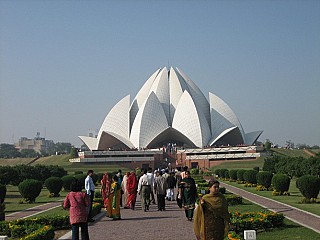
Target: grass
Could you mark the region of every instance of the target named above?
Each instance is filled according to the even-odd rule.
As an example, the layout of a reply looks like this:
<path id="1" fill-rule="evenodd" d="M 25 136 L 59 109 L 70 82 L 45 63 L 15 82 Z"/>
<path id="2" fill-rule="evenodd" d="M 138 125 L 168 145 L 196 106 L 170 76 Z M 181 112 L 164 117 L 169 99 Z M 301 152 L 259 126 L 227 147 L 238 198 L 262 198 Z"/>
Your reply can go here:
<path id="1" fill-rule="evenodd" d="M 320 204 L 305 204 L 299 203 L 303 198 L 303 197 L 300 192 L 296 187 L 296 181 L 295 179 L 291 180 L 289 191 L 290 195 L 291 196 L 274 196 L 272 195 L 272 191 L 258 191 L 253 187 L 244 187 L 244 185 L 233 182 L 224 181 L 225 183 L 239 188 L 255 194 L 275 200 L 289 205 L 315 214 L 320 216 Z"/>
<path id="2" fill-rule="evenodd" d="M 308 239 L 320 239 L 320 234 L 317 233 L 312 230 L 311 230 L 293 222 L 285 218 L 284 222 L 284 226 L 280 228 L 271 229 L 267 231 L 258 232 L 257 235 L 257 239 L 261 240 L 280 239 L 299 239 L 303 240 Z M 260 211 L 265 209 L 258 205 L 254 204 L 250 202 L 245 199 L 243 199 L 243 204 L 241 205 L 229 206 L 229 211 L 248 212 L 255 212 Z"/>
<path id="3" fill-rule="evenodd" d="M 7 192 L 5 200 L 6 207 L 5 211 L 7 215 L 8 214 L 15 212 L 20 211 L 40 205 L 50 202 L 53 202 L 64 199 L 65 195 L 66 196 L 67 192 L 61 191 L 60 193 L 61 197 L 50 198 L 49 196 L 49 192 L 48 190 L 44 188 L 36 199 L 35 203 L 26 203 L 20 194 L 17 186 L 7 185 Z M 24 203 L 19 203 L 22 202 Z"/>
<path id="4" fill-rule="evenodd" d="M 216 170 L 214 169 L 223 169 L 221 168 L 230 169 L 253 169 L 254 167 L 258 167 L 261 169 L 262 169 L 264 162 L 264 157 L 261 157 L 255 160 L 228 160 L 210 169 Z"/>

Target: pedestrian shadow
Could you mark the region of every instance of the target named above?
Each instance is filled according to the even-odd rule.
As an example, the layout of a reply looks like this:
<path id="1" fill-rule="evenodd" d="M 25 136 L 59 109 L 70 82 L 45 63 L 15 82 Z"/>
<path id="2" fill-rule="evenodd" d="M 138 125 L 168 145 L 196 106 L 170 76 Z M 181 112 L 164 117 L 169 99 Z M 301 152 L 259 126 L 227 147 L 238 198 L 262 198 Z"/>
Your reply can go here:
<path id="1" fill-rule="evenodd" d="M 165 216 L 161 217 L 157 216 L 147 216 L 143 217 L 137 217 L 127 218 L 123 218 L 120 220 L 116 220 L 115 222 L 121 221 L 119 222 L 130 221 L 146 221 L 154 219 L 170 219 L 175 218 L 177 217 Z M 109 218 L 102 221 L 115 221 Z"/>

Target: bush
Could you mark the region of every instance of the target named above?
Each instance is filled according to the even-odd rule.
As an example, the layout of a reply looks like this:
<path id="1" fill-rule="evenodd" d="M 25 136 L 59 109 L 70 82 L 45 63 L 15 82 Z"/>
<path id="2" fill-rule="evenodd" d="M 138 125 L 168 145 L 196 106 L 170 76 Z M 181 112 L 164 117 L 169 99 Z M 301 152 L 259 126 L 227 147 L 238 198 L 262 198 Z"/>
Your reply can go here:
<path id="1" fill-rule="evenodd" d="M 229 177 L 228 170 L 229 169 L 220 169 L 220 176 L 218 177 L 225 178 L 226 178 L 228 175 Z"/>
<path id="2" fill-rule="evenodd" d="M 87 178 L 86 174 L 78 174 L 73 176 L 77 179 L 78 179 L 78 180 L 82 185 L 84 189 L 85 181 L 86 176 Z"/>
<path id="3" fill-rule="evenodd" d="M 35 200 L 39 195 L 42 189 L 42 182 L 34 179 L 26 179 L 18 185 L 18 188 L 21 195 L 28 203 L 32 203 L 36 201 Z"/>
<path id="4" fill-rule="evenodd" d="M 229 175 L 230 179 L 236 181 L 237 179 L 237 170 L 233 169 L 229 171 Z"/>
<path id="5" fill-rule="evenodd" d="M 289 189 L 290 184 L 290 180 L 289 176 L 288 176 L 284 174 L 275 174 L 272 178 L 271 183 L 276 192 L 278 192 L 283 193 L 288 191 Z"/>
<path id="6" fill-rule="evenodd" d="M 59 193 L 61 190 L 63 186 L 63 180 L 61 178 L 57 177 L 51 177 L 45 180 L 45 185 L 51 194 L 53 194 L 53 196 L 60 196 Z"/>
<path id="7" fill-rule="evenodd" d="M 61 179 L 63 182 L 63 187 L 65 191 L 70 191 L 70 188 L 71 184 L 75 178 L 76 177 L 74 177 L 70 175 L 65 175 L 67 176 L 63 176 Z"/>
<path id="8" fill-rule="evenodd" d="M 253 170 L 246 170 L 243 175 L 244 180 L 248 183 L 255 184 L 257 183 L 257 177 L 256 179 L 257 171 Z"/>
<path id="9" fill-rule="evenodd" d="M 80 174 L 84 174 L 83 171 L 75 171 L 74 174 L 76 175 Z"/>
<path id="10" fill-rule="evenodd" d="M 254 169 L 253 170 L 257 171 L 258 173 L 260 170 L 261 169 L 257 166 L 252 168 Z"/>
<path id="11" fill-rule="evenodd" d="M 215 175 L 218 175 L 218 177 L 221 177 L 221 172 L 220 174 L 221 170 L 222 169 L 215 169 L 215 172 L 214 170 Z"/>
<path id="12" fill-rule="evenodd" d="M 199 173 L 199 169 L 197 168 L 193 168 L 190 170 L 190 174 L 193 175 L 198 175 Z"/>
<path id="13" fill-rule="evenodd" d="M 271 172 L 265 171 L 261 171 L 263 172 L 258 172 L 256 176 L 257 180 L 257 184 L 262 186 L 266 188 L 269 188 L 271 186 L 272 174 Z"/>
<path id="14" fill-rule="evenodd" d="M 6 196 L 7 189 L 5 185 L 1 184 L 0 185 L 0 203 L 1 205 L 4 201 Z"/>
<path id="15" fill-rule="evenodd" d="M 237 179 L 240 181 L 244 181 L 244 177 L 243 176 L 246 170 L 242 169 L 239 169 L 237 172 Z"/>
<path id="16" fill-rule="evenodd" d="M 318 195 L 320 190 L 320 179 L 314 176 L 310 175 L 306 175 L 297 179 L 296 184 L 297 187 L 300 191 L 303 196 L 308 199 L 315 198 L 317 198 Z"/>

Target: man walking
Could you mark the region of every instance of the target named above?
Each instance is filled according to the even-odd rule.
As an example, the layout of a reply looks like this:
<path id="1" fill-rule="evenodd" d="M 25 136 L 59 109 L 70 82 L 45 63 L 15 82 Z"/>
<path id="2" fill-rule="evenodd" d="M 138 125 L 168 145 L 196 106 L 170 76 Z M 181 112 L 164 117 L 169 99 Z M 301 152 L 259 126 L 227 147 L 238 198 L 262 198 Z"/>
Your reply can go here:
<path id="1" fill-rule="evenodd" d="M 151 193 L 150 191 L 151 203 L 154 204 L 155 204 L 155 198 L 153 190 L 154 186 L 154 176 L 153 174 L 151 166 L 150 168 L 149 166 L 147 174 L 148 178 L 148 181 L 151 182 Z"/>
<path id="2" fill-rule="evenodd" d="M 149 181 L 149 179 L 147 175 L 147 171 L 146 168 L 143 172 L 143 175 L 140 177 L 138 185 L 138 194 L 140 195 L 142 202 L 142 208 L 144 211 L 145 213 L 148 209 L 149 210 L 150 201 L 151 185 L 151 181 Z"/>
<path id="3" fill-rule="evenodd" d="M 165 199 L 167 187 L 167 183 L 166 179 L 162 176 L 162 172 L 157 171 L 155 180 L 154 185 L 154 192 L 156 193 L 157 197 L 158 211 L 164 211 L 165 209 Z"/>
<path id="4" fill-rule="evenodd" d="M 94 219 L 92 217 L 92 205 L 94 196 L 95 186 L 93 182 L 92 177 L 94 171 L 92 170 L 88 170 L 86 179 L 85 180 L 85 187 L 86 193 L 90 199 L 89 211 L 88 216 L 88 222 L 94 222 Z"/>

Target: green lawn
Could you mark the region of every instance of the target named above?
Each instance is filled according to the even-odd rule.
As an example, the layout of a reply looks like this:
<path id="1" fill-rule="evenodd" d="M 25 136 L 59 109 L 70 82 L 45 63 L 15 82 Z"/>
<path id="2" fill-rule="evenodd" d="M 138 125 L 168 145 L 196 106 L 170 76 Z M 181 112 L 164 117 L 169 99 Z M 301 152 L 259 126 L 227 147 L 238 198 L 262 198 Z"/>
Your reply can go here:
<path id="1" fill-rule="evenodd" d="M 320 204 L 300 204 L 299 201 L 304 198 L 296 187 L 296 181 L 295 179 L 291 180 L 289 191 L 290 195 L 291 196 L 274 196 L 272 195 L 272 191 L 258 191 L 253 187 L 244 187 L 244 184 L 239 184 L 235 182 L 224 181 L 225 183 L 245 190 L 256 194 L 262 196 L 281 202 L 300 209 L 313 213 L 320 216 Z"/>
<path id="2" fill-rule="evenodd" d="M 262 169 L 264 163 L 264 159 L 265 158 L 261 157 L 255 160 L 240 160 L 242 161 L 236 160 L 228 160 L 212 168 L 210 169 L 212 170 L 225 168 L 223 169 L 252 169 L 255 167 L 260 167 L 258 168 Z"/>
<path id="3" fill-rule="evenodd" d="M 284 226 L 280 228 L 271 229 L 267 231 L 258 232 L 257 235 L 257 239 L 261 240 L 280 239 L 299 239 L 303 240 L 310 239 L 320 239 L 320 234 L 317 233 L 312 230 L 311 230 L 293 222 L 285 218 L 284 222 Z M 244 199 L 243 200 L 243 204 L 241 205 L 229 206 L 229 211 L 248 212 L 255 212 L 260 211 L 265 209 L 258 205 L 252 203 Z"/>
<path id="4" fill-rule="evenodd" d="M 66 196 L 67 192 L 61 191 L 60 194 L 62 196 L 55 198 L 51 198 L 49 197 L 49 193 L 47 189 L 43 188 L 40 194 L 36 199 L 35 203 L 26 203 L 20 194 L 17 186 L 7 185 L 7 192 L 6 196 L 5 201 L 6 206 L 5 213 L 8 214 L 18 211 L 24 210 L 30 208 L 50 202 L 52 202 L 64 199 L 65 195 Z M 19 202 L 24 202 L 22 203 Z"/>

